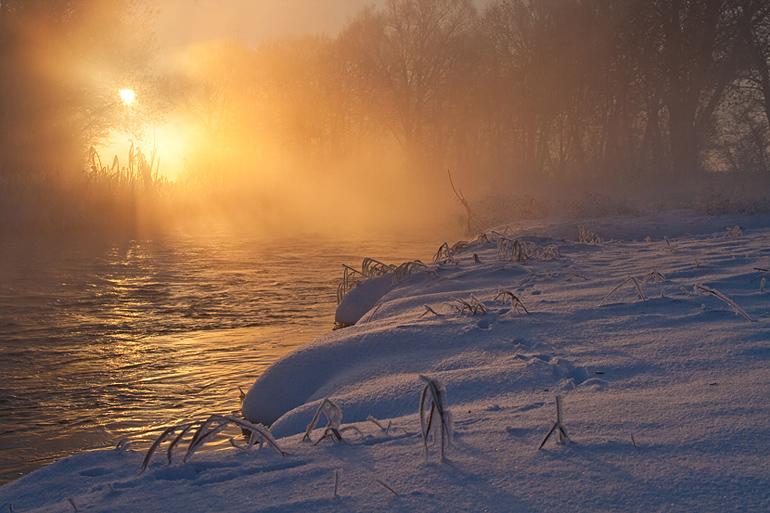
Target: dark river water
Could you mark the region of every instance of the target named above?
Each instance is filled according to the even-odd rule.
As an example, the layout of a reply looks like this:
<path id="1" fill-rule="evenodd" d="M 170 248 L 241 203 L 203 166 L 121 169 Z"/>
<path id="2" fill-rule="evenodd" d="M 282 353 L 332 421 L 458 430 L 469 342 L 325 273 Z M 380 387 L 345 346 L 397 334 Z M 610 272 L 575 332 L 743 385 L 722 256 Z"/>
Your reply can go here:
<path id="1" fill-rule="evenodd" d="M 440 242 L 332 241 L 323 239 L 263 240 L 246 238 L 169 236 L 153 240 L 132 240 L 115 243 L 91 242 L 40 245 L 6 240 L 0 246 L 0 484 L 54 460 L 79 451 L 110 446 L 125 437 L 141 448 L 163 425 L 216 412 L 228 412 L 239 408 L 238 386 L 247 389 L 272 361 L 331 329 L 342 262 L 357 265 L 365 255 L 393 263 L 430 256 Z"/>

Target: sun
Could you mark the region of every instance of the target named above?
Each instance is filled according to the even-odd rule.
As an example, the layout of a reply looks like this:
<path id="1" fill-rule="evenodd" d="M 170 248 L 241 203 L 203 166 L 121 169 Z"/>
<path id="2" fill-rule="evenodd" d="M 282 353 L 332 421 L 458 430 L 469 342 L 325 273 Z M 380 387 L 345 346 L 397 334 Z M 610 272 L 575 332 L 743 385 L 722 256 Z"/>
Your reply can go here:
<path id="1" fill-rule="evenodd" d="M 136 94 L 134 90 L 129 88 L 121 88 L 118 92 L 120 97 L 122 101 L 125 105 L 129 106 L 135 103 L 136 99 Z"/>

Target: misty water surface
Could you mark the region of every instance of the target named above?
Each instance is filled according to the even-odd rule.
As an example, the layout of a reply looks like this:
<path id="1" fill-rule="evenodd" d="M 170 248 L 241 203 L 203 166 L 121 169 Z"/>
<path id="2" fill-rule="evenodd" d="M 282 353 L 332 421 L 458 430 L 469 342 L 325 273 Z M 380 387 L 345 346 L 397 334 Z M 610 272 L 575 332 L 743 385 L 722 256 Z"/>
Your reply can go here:
<path id="1" fill-rule="evenodd" d="M 395 262 L 431 255 L 435 244 L 381 241 L 333 241 L 317 239 L 266 241 L 255 238 L 173 236 L 152 240 L 133 240 L 114 243 L 74 242 L 40 245 L 13 241 L 0 247 L 0 483 L 79 450 L 110 446 L 127 436 L 141 449 L 163 424 L 216 412 L 228 412 L 239 408 L 238 385 L 246 389 L 274 359 L 332 328 L 337 285 L 342 263 L 358 264 L 364 255 Z"/>

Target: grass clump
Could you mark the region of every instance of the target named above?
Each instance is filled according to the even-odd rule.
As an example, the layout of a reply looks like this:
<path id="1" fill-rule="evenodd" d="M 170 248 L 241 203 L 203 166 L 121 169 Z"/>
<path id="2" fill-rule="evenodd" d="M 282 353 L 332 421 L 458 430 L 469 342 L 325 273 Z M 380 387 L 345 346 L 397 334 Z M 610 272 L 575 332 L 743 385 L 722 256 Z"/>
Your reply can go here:
<path id="1" fill-rule="evenodd" d="M 502 236 L 497 239 L 497 258 L 501 261 L 511 261 L 519 263 L 529 260 L 550 261 L 558 259 L 560 256 L 558 246 L 552 244 L 544 246 L 535 243 L 531 241 L 526 241 L 522 239 L 513 239 Z"/>
<path id="2" fill-rule="evenodd" d="M 457 298 L 452 305 L 459 314 L 482 315 L 488 313 L 488 310 L 484 304 L 472 294 L 469 299 L 465 299 Z"/>
<path id="3" fill-rule="evenodd" d="M 578 226 L 578 242 L 585 244 L 601 244 L 602 240 L 597 234 L 591 231 L 583 225 Z"/>

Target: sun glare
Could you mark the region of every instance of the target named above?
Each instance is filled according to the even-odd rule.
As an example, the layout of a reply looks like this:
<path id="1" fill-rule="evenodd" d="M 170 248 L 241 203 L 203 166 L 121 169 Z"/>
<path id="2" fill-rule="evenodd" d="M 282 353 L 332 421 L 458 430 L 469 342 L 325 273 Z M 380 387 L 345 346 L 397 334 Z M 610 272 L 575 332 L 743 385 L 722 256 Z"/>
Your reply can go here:
<path id="1" fill-rule="evenodd" d="M 134 90 L 127 88 L 123 88 L 119 90 L 119 95 L 122 101 L 126 105 L 132 105 L 136 100 L 136 94 Z"/>

